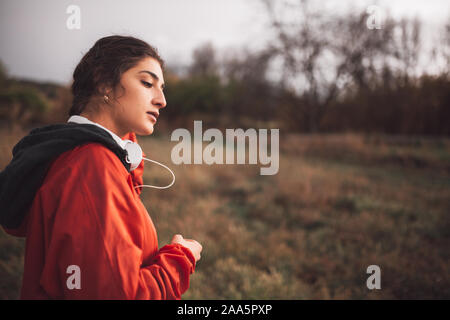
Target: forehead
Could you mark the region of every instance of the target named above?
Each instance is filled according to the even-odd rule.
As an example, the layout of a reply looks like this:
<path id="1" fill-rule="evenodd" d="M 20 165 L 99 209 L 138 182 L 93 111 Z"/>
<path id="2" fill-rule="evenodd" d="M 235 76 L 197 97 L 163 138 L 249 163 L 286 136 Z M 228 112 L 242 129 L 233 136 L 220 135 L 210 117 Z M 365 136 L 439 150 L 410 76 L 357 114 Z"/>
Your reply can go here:
<path id="1" fill-rule="evenodd" d="M 158 61 L 155 59 L 151 57 L 147 57 L 140 60 L 137 65 L 130 69 L 129 71 L 131 71 L 135 73 L 139 73 L 141 71 L 149 71 L 157 75 L 158 77 L 162 82 L 163 78 L 163 73 L 160 65 Z M 147 73 L 143 73 L 141 74 L 145 74 Z"/>

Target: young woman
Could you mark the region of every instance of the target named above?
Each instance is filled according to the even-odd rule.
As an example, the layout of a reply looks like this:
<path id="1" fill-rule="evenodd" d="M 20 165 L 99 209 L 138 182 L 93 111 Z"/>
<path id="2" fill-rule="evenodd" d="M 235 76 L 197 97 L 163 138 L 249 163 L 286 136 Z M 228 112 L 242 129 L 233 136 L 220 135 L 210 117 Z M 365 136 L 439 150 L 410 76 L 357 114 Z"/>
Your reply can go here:
<path id="1" fill-rule="evenodd" d="M 14 147 L 12 161 L 0 175 L 0 222 L 7 232 L 17 236 L 27 236 L 21 299 L 179 299 L 189 286 L 189 279 L 200 256 L 202 247 L 197 241 L 185 239 L 180 235 L 175 235 L 171 243 L 159 249 L 155 228 L 140 198 L 142 183 L 143 161 L 132 159 L 132 154 L 127 146 L 137 144 L 136 135 L 151 135 L 161 112 L 166 105 L 164 93 L 163 61 L 150 45 L 134 37 L 110 36 L 98 40 L 82 59 L 74 71 L 72 89 L 74 98 L 67 123 L 51 125 L 33 130 Z"/>

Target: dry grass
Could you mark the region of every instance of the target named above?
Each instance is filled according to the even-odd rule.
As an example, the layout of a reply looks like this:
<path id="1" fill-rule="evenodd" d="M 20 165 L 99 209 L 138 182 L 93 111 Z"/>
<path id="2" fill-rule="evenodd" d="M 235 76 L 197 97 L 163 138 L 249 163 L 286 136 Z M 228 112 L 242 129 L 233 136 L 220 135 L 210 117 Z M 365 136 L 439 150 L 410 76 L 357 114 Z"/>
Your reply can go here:
<path id="1" fill-rule="evenodd" d="M 280 135 L 280 172 L 274 176 L 259 176 L 259 166 L 241 165 L 171 165 L 170 154 L 173 144 L 166 136 L 142 138 L 140 143 L 149 157 L 169 165 L 175 172 L 177 181 L 170 190 L 144 189 L 142 198 L 156 226 L 161 247 L 176 233 L 201 241 L 204 250 L 191 281 L 191 286 L 183 298 L 192 299 L 373 299 L 450 298 L 450 262 L 448 250 L 450 243 L 450 201 L 450 143 L 448 139 L 440 138 L 373 136 L 345 135 Z M 0 233 L 0 298 L 16 298 L 20 285 L 23 242 Z M 144 181 L 148 184 L 167 184 L 171 175 L 162 168 L 150 164 L 145 171 Z M 366 288 L 366 267 L 372 264 L 379 265 L 382 273 L 381 284 L 383 289 L 371 291 Z M 4 167 L 11 158 L 6 153 L 18 139 L 7 138 L 1 146 L 0 164 Z"/>

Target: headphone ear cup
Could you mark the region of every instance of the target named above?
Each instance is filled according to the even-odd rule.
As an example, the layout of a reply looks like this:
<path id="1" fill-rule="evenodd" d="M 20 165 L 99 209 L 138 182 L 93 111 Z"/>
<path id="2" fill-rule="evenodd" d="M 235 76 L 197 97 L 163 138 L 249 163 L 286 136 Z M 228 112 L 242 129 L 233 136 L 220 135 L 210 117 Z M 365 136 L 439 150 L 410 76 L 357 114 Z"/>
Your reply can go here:
<path id="1" fill-rule="evenodd" d="M 126 161 L 131 164 L 130 165 L 130 170 L 132 171 L 136 169 L 139 165 L 141 162 L 143 157 L 142 154 L 142 150 L 140 146 L 136 143 L 130 140 L 123 140 L 126 141 L 124 150 L 125 149 L 127 153 L 127 157 Z"/>

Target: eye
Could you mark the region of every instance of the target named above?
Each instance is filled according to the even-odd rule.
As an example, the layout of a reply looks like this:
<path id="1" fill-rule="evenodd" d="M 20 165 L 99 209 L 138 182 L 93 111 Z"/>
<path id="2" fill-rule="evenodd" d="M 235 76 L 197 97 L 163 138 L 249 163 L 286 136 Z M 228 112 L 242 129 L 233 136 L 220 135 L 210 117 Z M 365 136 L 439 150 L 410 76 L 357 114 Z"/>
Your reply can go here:
<path id="1" fill-rule="evenodd" d="M 149 88 L 150 88 L 154 85 L 145 81 L 141 81 L 143 85 Z"/>

